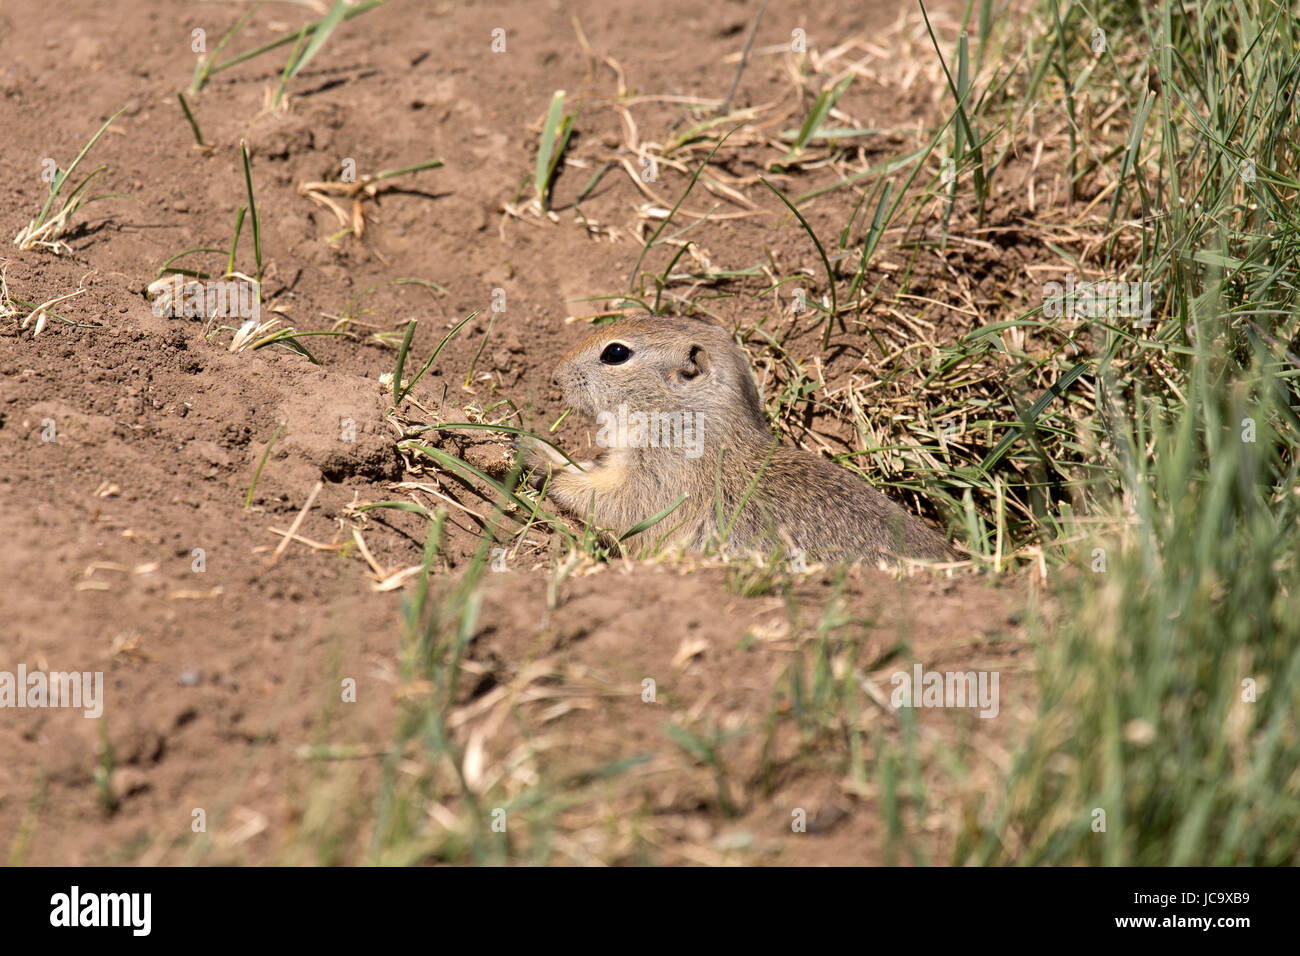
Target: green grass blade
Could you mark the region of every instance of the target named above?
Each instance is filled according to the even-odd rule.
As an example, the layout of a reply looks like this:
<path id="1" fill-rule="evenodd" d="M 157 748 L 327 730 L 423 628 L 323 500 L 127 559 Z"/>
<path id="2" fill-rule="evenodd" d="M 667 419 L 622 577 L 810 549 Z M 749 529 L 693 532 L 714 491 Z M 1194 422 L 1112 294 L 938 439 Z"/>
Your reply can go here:
<path id="1" fill-rule="evenodd" d="M 650 239 L 642 248 L 634 265 L 629 283 L 629 294 L 636 288 L 636 278 L 645 255 L 671 221 L 680 207 L 692 190 L 701 174 L 716 153 L 730 136 L 745 125 L 747 121 L 739 124 L 731 129 L 721 138 L 701 164 L 696 168 L 686 189 L 666 217 L 652 235 Z"/>
<path id="2" fill-rule="evenodd" d="M 229 253 L 225 275 L 228 276 L 235 272 L 235 266 L 236 254 L 244 220 L 247 213 L 247 207 L 241 205 L 237 210 L 235 226 L 233 232 L 232 241 Z"/>
<path id="3" fill-rule="evenodd" d="M 280 423 L 277 427 L 260 458 L 247 493 L 244 504 L 245 510 L 251 506 L 251 500 L 257 483 L 271 451 L 285 426 L 284 422 Z"/>
<path id="4" fill-rule="evenodd" d="M 567 144 L 574 115 L 563 113 L 565 91 L 557 90 L 553 95 L 544 125 L 539 146 L 534 181 L 537 202 L 544 213 L 548 210 L 549 195 L 558 163 Z"/>
<path id="5" fill-rule="evenodd" d="M 259 0 L 243 15 L 221 39 L 210 55 L 204 55 L 196 63 L 190 86 L 190 93 L 195 96 L 201 91 L 213 69 L 213 64 L 216 58 L 230 41 L 246 24 L 263 4 L 263 0 Z"/>
<path id="6" fill-rule="evenodd" d="M 394 404 L 394 408 L 398 407 L 405 393 L 401 386 L 402 376 L 406 360 L 415 331 L 418 324 L 417 320 L 413 319 L 408 322 L 407 328 L 398 352 L 393 378 L 392 389 Z"/>
<path id="7" fill-rule="evenodd" d="M 1054 399 L 1062 397 L 1071 384 L 1087 370 L 1088 363 L 1080 362 L 1075 365 L 1056 381 L 1029 409 L 1022 424 L 1008 432 L 981 463 L 980 468 L 986 472 L 1001 459 L 1014 442 L 1031 426 Z"/>
<path id="8" fill-rule="evenodd" d="M 51 185 L 50 193 L 36 221 L 37 226 L 43 225 L 47 220 L 51 208 L 65 183 L 98 140 L 112 123 L 128 108 L 124 107 L 115 113 L 102 125 L 85 145 L 67 169 L 57 174 L 54 181 Z"/>
<path id="9" fill-rule="evenodd" d="M 222 63 L 213 66 L 206 72 L 205 77 L 228 69 L 285 45 L 295 42 L 300 31 L 294 30 L 276 39 L 256 48 L 237 55 Z M 387 0 L 369 0 L 347 10 L 343 17 L 343 21 L 348 21 L 367 12 L 384 3 Z M 316 21 L 305 26 L 307 35 L 313 35 L 320 25 L 321 21 Z"/>
<path id="10" fill-rule="evenodd" d="M 201 147 L 206 146 L 196 119 L 183 93 L 178 90 L 177 95 L 179 103 L 190 126 L 197 144 Z"/>
<path id="11" fill-rule="evenodd" d="M 258 285 L 258 298 L 260 302 L 260 290 L 263 268 L 260 221 L 255 202 L 252 182 L 250 161 L 246 143 L 241 141 L 241 151 L 248 201 L 249 212 L 252 223 L 256 268 L 256 277 Z"/>
<path id="12" fill-rule="evenodd" d="M 571 543 L 577 542 L 575 536 L 561 520 L 545 511 L 540 509 L 521 497 L 512 490 L 473 466 L 454 456 L 435 448 L 415 442 L 407 441 L 401 443 L 401 447 L 426 456 L 440 464 L 462 474 L 467 474 L 484 482 L 508 499 L 531 513 L 536 512 Z"/>
<path id="13" fill-rule="evenodd" d="M 469 430 L 498 431 L 532 438 L 547 445 L 558 453 L 571 465 L 581 471 L 586 471 L 580 464 L 569 456 L 558 446 L 546 439 L 526 429 L 502 424 L 462 422 L 451 422 L 421 426 L 416 431 L 420 432 L 434 430 Z"/>
<path id="14" fill-rule="evenodd" d="M 632 528 L 620 535 L 618 539 L 620 543 L 657 525 L 671 514 L 690 496 L 686 493 L 682 493 L 671 505 L 657 513 L 635 524 Z"/>
<path id="15" fill-rule="evenodd" d="M 160 278 L 169 271 L 176 272 L 181 271 L 171 269 L 173 263 L 189 255 L 203 253 L 220 255 L 225 253 L 224 249 L 205 247 L 197 247 L 184 250 L 168 258 L 159 268 L 156 276 Z M 193 277 L 206 279 L 210 277 L 207 273 L 201 273 Z"/>
<path id="16" fill-rule="evenodd" d="M 838 100 L 848 88 L 855 76 L 851 73 L 832 89 L 822 91 L 797 134 L 790 149 L 784 157 L 769 167 L 773 171 L 779 172 L 784 170 L 790 163 L 798 158 L 811 140 L 820 132 L 823 123 Z"/>
<path id="17" fill-rule="evenodd" d="M 838 305 L 835 278 L 826 252 L 820 241 L 805 218 L 796 207 L 780 190 L 764 177 L 760 176 L 760 180 L 787 206 L 796 217 L 812 240 L 824 264 L 832 302 L 831 310 L 827 317 L 827 322 L 822 343 L 823 350 L 829 347 L 829 343 L 833 322 L 838 313 Z"/>
<path id="18" fill-rule="evenodd" d="M 406 388 L 402 390 L 397 400 L 398 404 L 404 398 L 429 369 L 451 339 L 469 322 L 479 314 L 481 310 L 475 310 L 446 334 L 424 365 Z"/>
<path id="19" fill-rule="evenodd" d="M 352 8 L 345 0 L 338 0 L 326 15 L 319 21 L 313 33 L 311 41 L 294 64 L 288 74 L 289 79 L 295 77 L 313 58 L 337 27 L 342 23 L 343 19 Z M 302 28 L 305 36 L 306 27 Z"/>

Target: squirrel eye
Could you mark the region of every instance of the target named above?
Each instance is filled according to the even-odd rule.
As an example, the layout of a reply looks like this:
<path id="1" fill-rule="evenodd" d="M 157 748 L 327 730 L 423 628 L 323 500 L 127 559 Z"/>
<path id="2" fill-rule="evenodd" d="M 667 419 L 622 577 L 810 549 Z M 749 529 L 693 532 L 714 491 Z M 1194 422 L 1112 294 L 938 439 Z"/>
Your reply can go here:
<path id="1" fill-rule="evenodd" d="M 610 365 L 617 365 L 625 362 L 632 356 L 632 351 L 624 344 L 615 342 L 607 345 L 600 355 L 600 360 L 603 364 Z"/>

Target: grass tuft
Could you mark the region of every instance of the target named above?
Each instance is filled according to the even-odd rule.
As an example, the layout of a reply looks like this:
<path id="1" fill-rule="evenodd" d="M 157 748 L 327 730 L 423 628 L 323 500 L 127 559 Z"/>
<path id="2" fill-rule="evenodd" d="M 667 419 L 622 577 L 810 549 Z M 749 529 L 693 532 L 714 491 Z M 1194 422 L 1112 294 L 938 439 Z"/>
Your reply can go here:
<path id="1" fill-rule="evenodd" d="M 109 118 L 93 135 L 66 170 L 55 170 L 49 193 L 37 217 L 15 236 L 14 243 L 22 250 L 45 248 L 57 253 L 71 250 L 60 240 L 68 232 L 72 218 L 79 209 L 94 202 L 110 198 L 123 198 L 123 194 L 86 195 L 86 189 L 96 177 L 107 171 L 108 167 L 103 165 L 95 168 L 74 187 L 68 190 L 68 183 L 81 163 L 109 126 L 125 111 L 124 107 Z"/>

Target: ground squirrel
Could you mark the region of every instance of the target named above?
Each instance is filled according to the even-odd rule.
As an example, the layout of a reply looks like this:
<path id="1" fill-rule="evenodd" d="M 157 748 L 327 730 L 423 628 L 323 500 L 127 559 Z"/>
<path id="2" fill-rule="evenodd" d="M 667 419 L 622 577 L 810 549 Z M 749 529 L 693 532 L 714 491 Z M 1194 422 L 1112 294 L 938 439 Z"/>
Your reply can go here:
<path id="1" fill-rule="evenodd" d="M 807 451 L 779 444 L 766 418 L 748 359 L 724 329 L 700 320 L 642 315 L 601 327 L 566 355 L 554 376 L 571 408 L 596 420 L 601 454 L 577 468 L 543 442 L 528 438 L 519 442 L 519 462 L 565 512 L 621 533 L 669 507 L 683 492 L 689 496 L 670 516 L 638 538 L 657 540 L 674 527 L 673 538 L 696 550 L 713 540 L 729 551 L 796 549 L 815 559 L 887 560 L 895 556 L 949 558 L 956 556 L 944 538 L 851 472 Z"/>

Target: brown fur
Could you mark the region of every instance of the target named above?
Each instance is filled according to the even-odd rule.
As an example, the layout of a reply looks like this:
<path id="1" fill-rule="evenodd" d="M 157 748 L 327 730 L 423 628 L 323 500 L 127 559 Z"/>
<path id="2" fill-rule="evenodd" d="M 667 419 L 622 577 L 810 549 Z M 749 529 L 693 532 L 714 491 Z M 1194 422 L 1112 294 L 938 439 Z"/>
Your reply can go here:
<path id="1" fill-rule="evenodd" d="M 678 509 L 640 538 L 657 539 L 676 526 L 675 537 L 694 550 L 721 538 L 757 473 L 762 473 L 724 542 L 726 550 L 801 549 L 812 558 L 880 560 L 899 555 L 922 558 L 951 558 L 955 553 L 941 536 L 846 469 L 800 449 L 779 444 L 770 431 L 747 358 L 722 328 L 691 319 L 640 315 L 601 328 L 568 353 L 554 374 L 569 406 L 594 419 L 602 413 L 616 415 L 621 404 L 630 412 L 692 413 L 700 441 L 692 447 L 607 447 L 580 471 L 543 443 L 525 439 L 520 446 L 520 459 L 538 486 L 549 477 L 548 495 L 566 512 L 621 533 L 669 506 L 685 491 L 689 496 Z M 632 357 L 621 364 L 603 364 L 600 354 L 613 342 L 631 348 Z M 721 494 L 721 527 L 716 501 Z"/>

